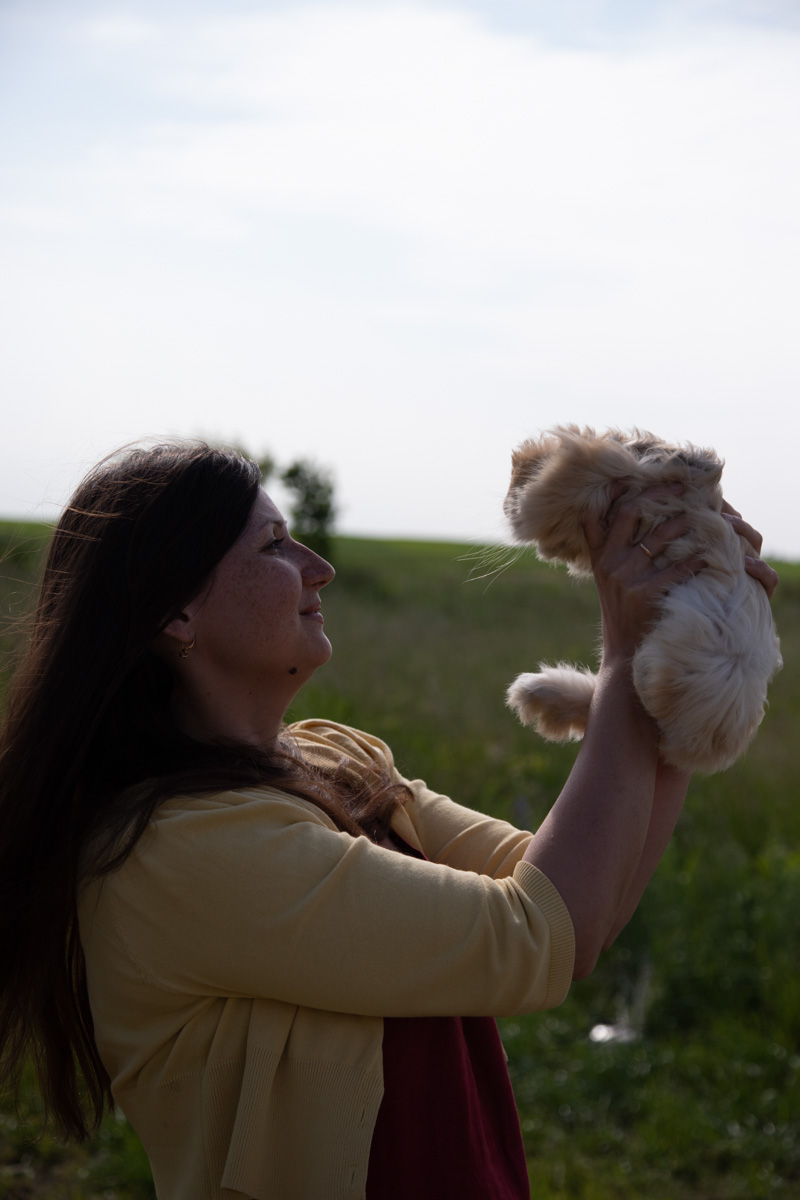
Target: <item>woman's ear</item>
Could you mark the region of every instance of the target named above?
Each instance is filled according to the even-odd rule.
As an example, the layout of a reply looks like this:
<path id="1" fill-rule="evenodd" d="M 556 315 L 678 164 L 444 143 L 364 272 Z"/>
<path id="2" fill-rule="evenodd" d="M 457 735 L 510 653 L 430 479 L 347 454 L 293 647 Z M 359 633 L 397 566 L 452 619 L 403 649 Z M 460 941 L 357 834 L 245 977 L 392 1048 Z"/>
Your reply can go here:
<path id="1" fill-rule="evenodd" d="M 181 612 L 164 626 L 163 633 L 181 642 L 187 642 L 192 640 L 193 632 L 191 619 L 186 612 Z"/>
<path id="2" fill-rule="evenodd" d="M 168 622 L 157 636 L 153 644 L 154 649 L 164 654 L 178 653 L 185 657 L 183 651 L 185 647 L 194 645 L 195 633 L 191 617 L 184 611 Z"/>

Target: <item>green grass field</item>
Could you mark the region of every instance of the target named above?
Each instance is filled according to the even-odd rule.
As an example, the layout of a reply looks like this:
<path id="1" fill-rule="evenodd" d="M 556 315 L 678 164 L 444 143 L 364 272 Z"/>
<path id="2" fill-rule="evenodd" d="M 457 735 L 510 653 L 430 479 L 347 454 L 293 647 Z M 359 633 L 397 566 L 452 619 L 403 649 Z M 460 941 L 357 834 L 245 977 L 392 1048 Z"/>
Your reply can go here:
<path id="1" fill-rule="evenodd" d="M 534 1198 L 593 1200 L 734 1200 L 800 1196 L 800 766 L 796 741 L 800 708 L 800 564 L 785 565 L 774 605 L 786 666 L 771 687 L 770 711 L 748 756 L 725 774 L 694 781 L 676 836 L 634 920 L 591 978 L 576 985 L 557 1011 L 501 1022 L 528 1153 Z M 549 658 L 591 662 L 598 631 L 594 591 L 524 555 L 497 576 L 484 579 L 474 552 L 465 546 L 340 538 L 335 541 L 336 580 L 324 595 L 327 631 L 334 645 L 334 658 L 297 699 L 292 717 L 326 716 L 367 729 L 390 742 L 401 769 L 464 803 L 534 828 L 557 795 L 574 759 L 575 747 L 552 747 L 521 727 L 503 705 L 504 690 L 516 673 Z M 112 1200 L 153 1196 L 146 1161 L 125 1119 L 110 1117 L 90 1146 L 76 1150 L 45 1135 L 32 1082 L 18 1117 L 6 1101 L 0 1109 L 0 1196 Z M 3 614 L 20 612 L 29 601 L 43 531 L 0 525 L 6 551 L 0 588 Z M 589 1037 L 595 1025 L 632 1025 L 635 1040 L 596 1042 Z M 18 635 L 10 631 L 1 642 L 4 672 Z"/>

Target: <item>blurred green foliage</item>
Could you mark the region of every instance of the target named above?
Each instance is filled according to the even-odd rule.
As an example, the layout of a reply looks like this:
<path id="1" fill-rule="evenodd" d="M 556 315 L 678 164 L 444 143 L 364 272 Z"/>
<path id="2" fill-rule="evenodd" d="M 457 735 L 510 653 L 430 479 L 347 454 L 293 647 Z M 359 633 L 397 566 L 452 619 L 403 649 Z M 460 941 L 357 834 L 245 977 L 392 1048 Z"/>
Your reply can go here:
<path id="1" fill-rule="evenodd" d="M 786 666 L 770 688 L 770 710 L 749 755 L 723 775 L 695 779 L 677 833 L 634 919 L 589 979 L 577 984 L 559 1011 L 501 1021 L 537 1200 L 636 1200 L 749 1200 L 766 1196 L 800 1197 L 800 792 L 796 733 L 800 711 L 800 564 L 783 565 L 774 604 Z M 519 726 L 503 702 L 505 688 L 520 670 L 533 669 L 540 660 L 593 661 L 599 617 L 592 587 L 511 551 L 474 551 L 459 545 L 336 538 L 337 578 L 321 597 L 334 657 L 297 698 L 291 719 L 320 715 L 367 729 L 390 742 L 401 770 L 472 806 L 534 829 L 556 797 L 574 759 L 575 747 L 550 746 Z M 153 1195 L 145 1157 L 124 1117 L 110 1117 L 87 1148 L 64 1147 L 43 1132 L 35 1088 L 29 1079 L 18 1118 L 8 1102 L 0 1106 L 0 1198 L 64 1197 L 70 1200 L 134 1200 Z M 0 601 L 5 617 L 29 605 L 45 530 L 0 524 Z M 598 1025 L 632 1030 L 632 1041 L 593 1041 L 590 1032 Z M 18 626 L 2 635 L 0 672 L 6 671 L 21 634 Z"/>
<path id="2" fill-rule="evenodd" d="M 296 460 L 280 474 L 281 481 L 293 494 L 290 513 L 292 535 L 327 560 L 333 556 L 332 532 L 336 514 L 333 480 L 326 470 L 307 460 Z"/>

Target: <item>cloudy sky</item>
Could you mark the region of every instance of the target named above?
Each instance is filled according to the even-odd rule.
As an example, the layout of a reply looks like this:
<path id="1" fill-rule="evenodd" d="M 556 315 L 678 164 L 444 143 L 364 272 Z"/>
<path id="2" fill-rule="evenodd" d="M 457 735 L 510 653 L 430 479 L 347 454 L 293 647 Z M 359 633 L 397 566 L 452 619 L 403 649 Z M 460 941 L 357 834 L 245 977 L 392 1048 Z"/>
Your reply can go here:
<path id="1" fill-rule="evenodd" d="M 0 514 L 51 516 L 89 465 L 122 442 L 177 433 L 234 441 L 287 462 L 302 455 L 332 468 L 345 532 L 483 540 L 502 536 L 501 506 L 513 444 L 560 421 L 647 428 L 669 439 L 712 445 L 726 458 L 726 493 L 762 531 L 771 554 L 800 559 L 796 490 L 800 410 L 800 9 L 795 0 L 377 0 L 271 3 L 267 0 L 0 0 L 0 380 L 3 414 Z"/>

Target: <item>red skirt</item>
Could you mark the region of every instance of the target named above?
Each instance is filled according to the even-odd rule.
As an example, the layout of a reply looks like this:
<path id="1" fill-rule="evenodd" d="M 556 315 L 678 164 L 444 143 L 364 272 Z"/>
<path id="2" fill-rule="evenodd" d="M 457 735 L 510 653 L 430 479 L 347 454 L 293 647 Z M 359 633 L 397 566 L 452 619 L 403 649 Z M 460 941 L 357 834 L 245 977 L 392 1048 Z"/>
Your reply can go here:
<path id="1" fill-rule="evenodd" d="M 385 1091 L 372 1139 L 366 1194 L 369 1200 L 530 1200 L 530 1186 L 516 1107 L 496 1023 L 490 1018 L 387 1018 L 384 1023 L 383 1056 Z"/>

